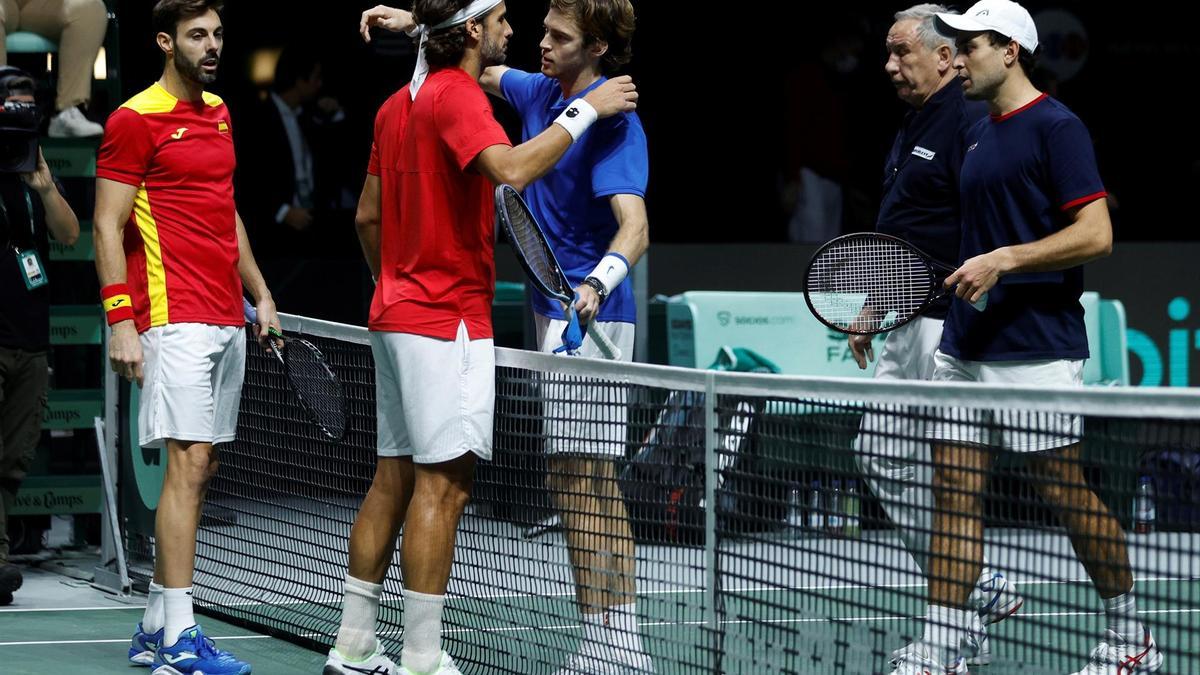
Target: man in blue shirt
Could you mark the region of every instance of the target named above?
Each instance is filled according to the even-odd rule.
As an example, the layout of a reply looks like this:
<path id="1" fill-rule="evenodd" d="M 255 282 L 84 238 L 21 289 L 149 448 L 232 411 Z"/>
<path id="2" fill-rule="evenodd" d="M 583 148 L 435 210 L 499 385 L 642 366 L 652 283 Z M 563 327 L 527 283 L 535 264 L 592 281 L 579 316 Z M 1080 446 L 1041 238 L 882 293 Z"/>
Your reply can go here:
<path id="1" fill-rule="evenodd" d="M 584 626 L 580 648 L 558 674 L 570 675 L 654 673 L 654 665 L 642 646 L 637 617 L 634 542 L 624 501 L 616 477 L 616 461 L 624 458 L 626 410 L 622 392 L 592 387 L 572 387 L 542 378 L 549 491 L 562 519 Z M 621 282 L 648 247 L 648 222 L 644 200 L 648 177 L 647 141 L 637 114 L 627 113 L 599 121 L 569 149 L 553 171 L 527 187 L 524 196 L 579 297 L 576 306 L 581 322 L 595 322 L 630 361 L 633 353 L 636 310 L 631 284 Z M 522 117 L 523 141 L 541 133 L 572 104 L 606 81 L 605 73 L 612 73 L 630 61 L 635 18 L 630 0 L 551 0 L 541 45 L 541 73 L 528 73 L 501 66 L 487 68 L 479 82 L 485 90 L 508 101 Z M 531 292 L 540 351 L 557 350 L 566 324 L 562 305 Z M 361 27 L 365 38 L 371 26 L 405 31 L 413 27 L 408 13 L 381 6 L 364 12 Z M 579 354 L 599 358 L 598 348 L 587 338 Z"/>
<path id="2" fill-rule="evenodd" d="M 987 113 L 986 104 L 966 101 L 952 63 L 956 53 L 953 40 L 936 32 L 935 13 L 948 11 L 941 5 L 920 4 L 898 13 L 885 41 L 889 56 L 884 67 L 900 99 L 910 106 L 886 161 L 877 231 L 905 239 L 938 260 L 957 261 L 962 229 L 959 194 L 959 173 L 966 150 L 966 131 Z M 854 454 L 861 471 L 923 574 L 927 576 L 933 508 L 931 450 L 925 439 L 925 425 L 920 414 L 890 409 L 884 414 L 864 414 Z M 951 301 L 947 296 L 909 323 L 887 335 L 874 376 L 877 380 L 929 380 L 933 376 L 934 358 Z M 1011 616 L 1023 603 L 1013 583 L 985 562 L 968 604 L 975 610 L 962 647 L 968 665 L 986 665 L 991 659 L 986 626 Z M 851 335 L 848 346 L 861 369 L 874 357 L 870 336 Z M 907 648 L 892 654 L 899 659 Z"/>
<path id="3" fill-rule="evenodd" d="M 952 305 L 935 360 L 934 380 L 1054 386 L 1080 386 L 1083 361 L 1088 355 L 1081 305 L 1082 264 L 1109 254 L 1112 243 L 1111 224 L 1088 130 L 1065 106 L 1041 93 L 1028 81 L 1039 43 L 1030 13 L 1011 0 L 981 0 L 961 15 L 938 14 L 938 31 L 956 38 L 959 54 L 955 60 L 967 98 L 986 101 L 992 115 L 971 128 L 960 180 L 964 234 L 959 269 L 946 280 L 960 298 L 974 303 L 988 293 L 988 309 L 978 313 L 957 300 Z M 923 639 L 894 672 L 899 675 L 968 672 L 959 649 L 969 594 L 981 564 L 983 545 L 982 497 L 996 447 L 1027 454 L 1034 487 L 1067 530 L 1079 558 L 1104 602 L 1109 629 L 1078 675 L 1157 672 L 1164 660 L 1150 633 L 1137 617 L 1129 558 L 1123 531 L 1084 478 L 1079 460 L 1082 419 L 1069 415 L 1043 415 L 1036 430 L 1023 430 L 1001 413 L 997 424 L 944 422 L 933 426 L 936 506 L 929 576 L 929 606 Z"/>

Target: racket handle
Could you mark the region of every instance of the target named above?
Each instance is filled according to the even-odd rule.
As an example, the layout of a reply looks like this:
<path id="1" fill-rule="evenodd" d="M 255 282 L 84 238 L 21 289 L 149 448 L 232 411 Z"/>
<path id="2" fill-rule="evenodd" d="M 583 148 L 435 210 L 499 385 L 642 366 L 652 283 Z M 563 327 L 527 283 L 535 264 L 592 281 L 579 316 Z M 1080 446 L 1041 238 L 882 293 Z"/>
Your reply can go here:
<path id="1" fill-rule="evenodd" d="M 243 296 L 243 302 L 244 316 L 247 323 L 253 324 L 257 324 L 257 311 L 255 306 L 249 302 L 250 301 Z"/>
<path id="2" fill-rule="evenodd" d="M 587 324 L 587 334 L 596 344 L 599 350 L 606 360 L 620 360 L 622 355 L 621 351 L 604 332 L 598 329 L 596 322 L 592 321 Z"/>

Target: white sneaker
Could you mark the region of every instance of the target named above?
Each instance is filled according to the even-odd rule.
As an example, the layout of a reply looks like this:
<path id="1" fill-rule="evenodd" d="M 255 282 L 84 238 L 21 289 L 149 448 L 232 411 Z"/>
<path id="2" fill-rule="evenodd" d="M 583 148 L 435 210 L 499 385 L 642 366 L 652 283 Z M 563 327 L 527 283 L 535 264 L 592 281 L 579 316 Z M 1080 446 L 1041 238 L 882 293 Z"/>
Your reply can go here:
<path id="1" fill-rule="evenodd" d="M 398 666 L 386 656 L 382 643 L 377 641 L 376 648 L 372 654 L 363 660 L 359 661 L 352 661 L 347 659 L 334 648 L 330 650 L 322 675 L 356 675 L 360 674 L 373 675 L 397 675 L 401 672 Z"/>
<path id="2" fill-rule="evenodd" d="M 964 658 L 960 655 L 952 664 L 944 665 L 937 661 L 928 645 L 922 642 L 917 642 L 908 646 L 901 658 L 895 665 L 892 675 L 967 675 L 969 671 Z"/>
<path id="3" fill-rule="evenodd" d="M 463 675 L 456 665 L 453 659 L 443 650 L 437 666 L 434 670 L 427 673 L 418 673 L 402 666 L 398 671 L 399 675 Z M 374 675 L 369 672 L 365 675 Z"/>
<path id="4" fill-rule="evenodd" d="M 599 653 L 594 649 L 578 652 L 572 655 L 561 669 L 555 671 L 554 675 L 624 675 L 630 671 L 626 667 L 604 653 Z"/>
<path id="5" fill-rule="evenodd" d="M 75 106 L 71 106 L 55 115 L 49 122 L 48 135 L 55 138 L 80 138 L 101 136 L 104 130 L 103 126 L 86 118 L 82 112 Z"/>
<path id="6" fill-rule="evenodd" d="M 1157 672 L 1163 667 L 1163 656 L 1156 644 L 1148 628 L 1144 628 L 1144 635 L 1141 644 L 1128 643 L 1116 633 L 1106 629 L 1104 638 L 1091 652 L 1088 664 L 1074 675 L 1138 675 Z"/>
<path id="7" fill-rule="evenodd" d="M 655 675 L 657 672 L 650 656 L 646 653 L 642 651 L 620 651 L 614 648 L 616 664 L 619 666 L 621 673 L 628 675 Z"/>
<path id="8" fill-rule="evenodd" d="M 1000 622 L 1016 613 L 1022 607 L 1024 599 L 1017 590 L 1014 583 L 1010 581 L 1000 572 L 993 572 L 989 578 L 981 577 L 971 595 L 969 599 L 969 606 L 974 607 L 978 613 L 988 625 Z"/>

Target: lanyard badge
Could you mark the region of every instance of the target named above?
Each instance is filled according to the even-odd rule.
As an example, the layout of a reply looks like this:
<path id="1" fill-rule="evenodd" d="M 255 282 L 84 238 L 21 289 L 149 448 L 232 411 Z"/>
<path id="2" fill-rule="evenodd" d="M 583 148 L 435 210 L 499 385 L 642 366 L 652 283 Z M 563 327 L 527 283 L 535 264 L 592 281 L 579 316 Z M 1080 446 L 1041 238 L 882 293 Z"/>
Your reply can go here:
<path id="1" fill-rule="evenodd" d="M 19 250 L 14 247 L 18 263 L 26 288 L 31 291 L 46 285 L 48 280 L 44 265 L 36 249 Z"/>

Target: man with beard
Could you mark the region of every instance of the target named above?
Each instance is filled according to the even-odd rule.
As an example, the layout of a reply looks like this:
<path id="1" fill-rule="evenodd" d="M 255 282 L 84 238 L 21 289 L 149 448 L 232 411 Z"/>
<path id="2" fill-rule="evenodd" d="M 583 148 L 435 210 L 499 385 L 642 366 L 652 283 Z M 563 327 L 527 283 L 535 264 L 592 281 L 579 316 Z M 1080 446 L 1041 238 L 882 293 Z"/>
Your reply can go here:
<path id="1" fill-rule="evenodd" d="M 643 648 L 638 624 L 634 542 L 625 505 L 616 478 L 616 460 L 624 458 L 625 412 L 623 402 L 613 400 L 614 392 L 547 383 L 546 426 L 549 489 L 563 523 L 584 630 L 579 649 L 560 672 L 564 675 L 588 673 L 653 673 L 653 662 Z M 595 321 L 628 360 L 632 360 L 637 312 L 631 286 L 621 282 L 648 247 L 648 220 L 644 200 L 648 177 L 647 141 L 637 114 L 630 112 L 604 120 L 566 154 L 552 172 L 528 186 L 524 196 L 579 297 L 576 306 L 581 322 Z M 631 60 L 635 14 L 630 0 L 551 0 L 544 24 L 541 73 L 530 73 L 502 66 L 486 67 L 479 82 L 485 90 L 508 101 L 521 116 L 524 140 L 544 132 L 573 102 L 606 83 L 606 77 Z M 552 353 L 563 344 L 560 336 L 566 326 L 561 305 L 534 292 L 532 299 L 539 348 Z M 407 31 L 415 25 L 409 12 L 380 5 L 363 13 L 360 29 L 368 40 L 370 26 Z M 586 339 L 579 353 L 600 358 L 596 344 Z"/>
<path id="2" fill-rule="evenodd" d="M 485 67 L 503 62 L 511 33 L 503 0 L 417 0 L 413 12 L 420 43 L 417 67 L 411 82 L 385 102 L 377 117 L 370 166 L 357 211 L 358 232 L 368 264 L 377 284 L 369 319 L 376 374 L 378 461 L 373 483 L 356 518 L 349 542 L 349 566 L 341 625 L 323 672 L 327 675 L 348 673 L 446 675 L 461 673 L 441 647 L 441 624 L 458 523 L 470 492 L 477 459 L 490 459 L 495 378 L 491 315 L 494 286 L 492 183 L 506 183 L 521 189 L 548 172 L 596 120 L 635 109 L 637 93 L 629 77 L 615 78 L 577 101 L 549 129 L 517 147 L 511 146 L 477 81 Z M 404 587 L 404 645 L 399 669 L 385 654 L 375 632 L 382 586 L 401 526 L 405 530 L 400 552 Z"/>
<path id="3" fill-rule="evenodd" d="M 251 666 L 218 649 L 194 621 L 191 596 L 198 523 L 207 486 L 217 468 L 217 446 L 234 440 L 245 358 L 242 300 L 243 283 L 257 301 L 259 340 L 266 340 L 268 327 L 279 327 L 274 302 L 257 266 L 233 198 L 234 149 L 229 114 L 220 98 L 203 90 L 215 80 L 223 46 L 221 0 L 159 0 L 152 12 L 157 44 L 166 56 L 162 79 L 121 106 L 108 120 L 97 164 L 95 227 L 96 260 L 103 304 L 112 330 L 108 353 L 114 371 L 142 387 L 138 416 L 140 446 L 167 449 L 167 468 L 157 513 L 155 571 L 146 612 L 133 638 L 128 660 L 154 667 L 154 675 L 243 675 Z"/>

